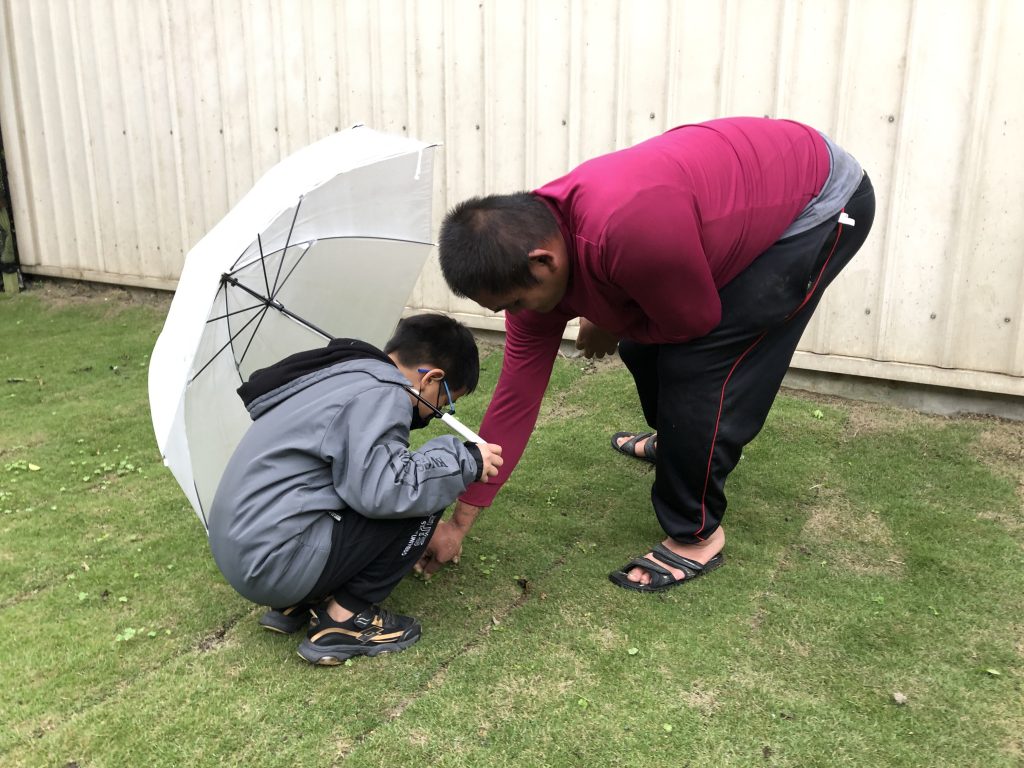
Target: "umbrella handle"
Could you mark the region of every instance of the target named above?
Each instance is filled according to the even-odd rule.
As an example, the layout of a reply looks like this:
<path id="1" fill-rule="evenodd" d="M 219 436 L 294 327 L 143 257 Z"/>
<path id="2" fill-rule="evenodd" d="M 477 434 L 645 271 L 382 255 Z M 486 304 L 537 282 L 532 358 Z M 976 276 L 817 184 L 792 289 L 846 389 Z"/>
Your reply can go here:
<path id="1" fill-rule="evenodd" d="M 443 422 L 452 430 L 467 440 L 474 443 L 484 443 L 486 442 L 478 435 L 464 425 L 457 419 L 449 413 L 444 413 L 438 418 Z"/>

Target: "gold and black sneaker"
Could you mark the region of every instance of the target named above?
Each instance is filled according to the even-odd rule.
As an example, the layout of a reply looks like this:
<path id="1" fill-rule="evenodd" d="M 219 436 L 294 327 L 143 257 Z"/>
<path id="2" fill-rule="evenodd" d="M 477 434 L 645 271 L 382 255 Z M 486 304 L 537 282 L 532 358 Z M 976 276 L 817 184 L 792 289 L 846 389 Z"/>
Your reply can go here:
<path id="1" fill-rule="evenodd" d="M 290 607 L 276 609 L 272 608 L 260 618 L 259 624 L 267 630 L 284 634 L 292 634 L 304 628 L 311 618 L 311 612 L 315 605 L 311 603 L 301 603 Z"/>
<path id="2" fill-rule="evenodd" d="M 315 618 L 298 650 L 299 655 L 308 662 L 319 665 L 337 665 L 354 656 L 360 655 L 375 656 L 381 653 L 401 651 L 415 643 L 421 635 L 420 623 L 412 617 L 392 613 L 373 605 L 343 622 L 336 622 L 329 615 L 325 607 L 321 606 L 314 611 Z"/>

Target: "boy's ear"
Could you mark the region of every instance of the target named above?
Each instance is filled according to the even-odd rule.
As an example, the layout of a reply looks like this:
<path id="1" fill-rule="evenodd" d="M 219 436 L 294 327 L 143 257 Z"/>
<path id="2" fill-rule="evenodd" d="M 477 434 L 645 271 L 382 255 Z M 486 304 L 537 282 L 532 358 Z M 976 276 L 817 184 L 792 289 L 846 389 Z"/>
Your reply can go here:
<path id="1" fill-rule="evenodd" d="M 437 367 L 428 367 L 426 364 L 417 368 L 418 372 L 422 374 L 421 383 L 421 388 L 427 384 L 444 378 L 445 372 L 441 369 Z"/>

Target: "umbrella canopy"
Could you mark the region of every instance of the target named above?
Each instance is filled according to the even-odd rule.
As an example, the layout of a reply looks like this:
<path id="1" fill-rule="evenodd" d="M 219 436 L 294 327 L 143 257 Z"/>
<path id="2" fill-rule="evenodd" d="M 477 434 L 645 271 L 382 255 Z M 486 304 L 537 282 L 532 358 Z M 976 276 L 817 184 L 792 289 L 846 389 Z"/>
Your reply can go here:
<path id="1" fill-rule="evenodd" d="M 206 527 L 207 514 L 225 465 L 251 421 L 235 391 L 251 373 L 296 352 L 324 346 L 330 337 L 353 337 L 383 347 L 396 325 L 430 250 L 433 146 L 358 126 L 325 138 L 289 156 L 266 173 L 234 208 L 188 253 L 166 321 L 153 351 L 149 371 L 150 404 L 158 445 L 168 466 Z"/>

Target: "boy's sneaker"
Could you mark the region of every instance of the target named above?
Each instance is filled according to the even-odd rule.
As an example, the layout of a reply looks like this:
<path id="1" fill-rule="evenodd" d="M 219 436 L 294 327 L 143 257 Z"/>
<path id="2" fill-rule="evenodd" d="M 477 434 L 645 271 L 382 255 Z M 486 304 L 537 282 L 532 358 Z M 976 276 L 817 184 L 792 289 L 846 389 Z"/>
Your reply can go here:
<path id="1" fill-rule="evenodd" d="M 301 603 L 290 607 L 276 609 L 272 608 L 260 618 L 259 624 L 268 630 L 284 634 L 292 634 L 304 628 L 311 618 L 311 612 L 315 605 L 311 603 Z"/>
<path id="2" fill-rule="evenodd" d="M 360 655 L 375 656 L 381 653 L 404 650 L 416 642 L 421 635 L 421 627 L 418 621 L 411 617 L 392 613 L 377 606 L 372 606 L 342 623 L 334 621 L 325 609 L 317 609 L 314 622 L 298 649 L 299 655 L 309 663 L 321 665 L 337 665 L 354 656 Z"/>

